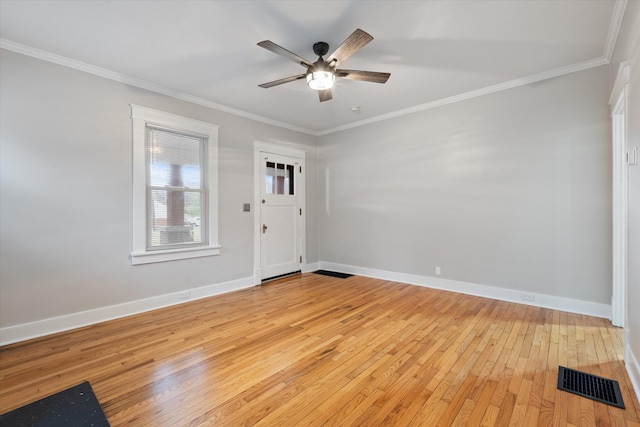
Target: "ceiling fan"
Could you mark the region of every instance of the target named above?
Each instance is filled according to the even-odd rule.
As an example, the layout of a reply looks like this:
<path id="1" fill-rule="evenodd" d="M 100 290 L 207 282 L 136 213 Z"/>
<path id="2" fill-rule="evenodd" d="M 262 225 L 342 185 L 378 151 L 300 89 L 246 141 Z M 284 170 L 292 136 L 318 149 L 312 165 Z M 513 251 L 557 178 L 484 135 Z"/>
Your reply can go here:
<path id="1" fill-rule="evenodd" d="M 329 45 L 325 42 L 318 42 L 313 45 L 313 51 L 319 57 L 317 61 L 313 63 L 285 49 L 269 40 L 261 41 L 258 45 L 272 52 L 288 58 L 308 69 L 305 73 L 292 76 L 259 85 L 260 87 L 267 88 L 306 78 L 309 87 L 318 91 L 320 102 L 332 100 L 331 88 L 336 78 L 341 78 L 379 83 L 386 83 L 391 73 L 341 69 L 336 68 L 360 49 L 373 40 L 372 36 L 360 29 L 356 29 L 325 61 L 324 56 L 328 53 Z"/>

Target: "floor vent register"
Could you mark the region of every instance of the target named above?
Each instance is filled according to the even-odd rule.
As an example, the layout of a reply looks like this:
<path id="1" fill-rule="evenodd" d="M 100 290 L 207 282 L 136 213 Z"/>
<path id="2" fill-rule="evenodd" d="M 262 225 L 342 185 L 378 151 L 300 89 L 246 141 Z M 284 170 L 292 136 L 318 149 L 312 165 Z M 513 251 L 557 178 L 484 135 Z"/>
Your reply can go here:
<path id="1" fill-rule="evenodd" d="M 603 403 L 624 409 L 626 408 L 622 399 L 619 383 L 617 381 L 589 374 L 568 368 L 559 366 L 558 381 L 557 389 L 569 392 Z"/>

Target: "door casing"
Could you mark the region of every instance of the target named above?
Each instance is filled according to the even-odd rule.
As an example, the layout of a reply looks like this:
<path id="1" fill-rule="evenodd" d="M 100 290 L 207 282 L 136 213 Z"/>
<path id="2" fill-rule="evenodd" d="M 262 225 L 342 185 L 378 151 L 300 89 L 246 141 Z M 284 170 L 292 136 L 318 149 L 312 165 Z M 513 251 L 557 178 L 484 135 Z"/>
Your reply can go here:
<path id="1" fill-rule="evenodd" d="M 613 162 L 612 215 L 613 224 L 612 237 L 612 310 L 611 321 L 614 326 L 627 327 L 627 320 L 628 304 L 627 300 L 628 288 L 628 203 L 629 198 L 628 189 L 628 168 L 630 164 L 627 143 L 627 108 L 628 86 L 630 73 L 629 62 L 622 62 L 619 67 L 618 72 L 610 98 L 609 103 L 611 105 Z"/>
<path id="2" fill-rule="evenodd" d="M 306 255 L 305 244 L 306 240 L 305 231 L 306 224 L 305 183 L 306 164 L 305 166 L 306 151 L 290 147 L 255 140 L 254 145 L 254 255 L 254 284 L 258 285 L 262 283 L 262 279 L 261 262 L 262 258 L 261 249 L 261 190 L 262 186 L 261 165 L 261 157 L 263 153 L 268 153 L 295 158 L 303 170 L 297 177 L 296 187 L 298 192 L 300 206 L 302 209 L 302 214 L 298 216 L 299 225 L 298 228 L 299 233 L 298 237 L 300 244 L 300 251 L 302 259 L 300 266 L 303 271 L 306 264 Z"/>

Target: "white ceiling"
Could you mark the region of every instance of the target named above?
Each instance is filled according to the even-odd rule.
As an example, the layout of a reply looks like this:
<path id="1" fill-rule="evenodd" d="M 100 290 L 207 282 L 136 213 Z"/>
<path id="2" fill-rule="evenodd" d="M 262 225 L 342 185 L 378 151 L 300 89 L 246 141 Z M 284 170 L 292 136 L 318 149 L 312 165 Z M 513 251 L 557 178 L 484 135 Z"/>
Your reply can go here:
<path id="1" fill-rule="evenodd" d="M 268 122 L 275 122 L 316 135 L 426 107 L 451 97 L 462 97 L 604 63 L 609 60 L 626 1 L 618 0 L 473 0 L 376 1 L 368 0 L 296 1 L 91 0 L 0 0 L 0 46 L 181 97 Z M 392 74 L 386 85 L 339 79 L 333 89 L 333 100 L 320 103 L 317 94 L 302 80 L 267 89 L 259 88 L 258 84 L 305 72 L 305 68 L 255 45 L 266 38 L 313 62 L 312 44 L 320 40 L 330 44 L 330 53 L 358 27 L 373 35 L 374 40 L 342 64 L 341 68 L 388 72 Z M 351 111 L 352 105 L 361 107 L 358 114 Z"/>

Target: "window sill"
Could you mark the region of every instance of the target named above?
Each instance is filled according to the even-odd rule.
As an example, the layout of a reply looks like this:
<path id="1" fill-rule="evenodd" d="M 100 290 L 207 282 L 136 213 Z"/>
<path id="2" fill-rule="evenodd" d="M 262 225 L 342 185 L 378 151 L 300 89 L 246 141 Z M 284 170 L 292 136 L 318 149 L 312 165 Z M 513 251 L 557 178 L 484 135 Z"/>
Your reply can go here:
<path id="1" fill-rule="evenodd" d="M 136 265 L 170 261 L 186 259 L 203 257 L 219 255 L 220 251 L 220 246 L 209 246 L 205 247 L 162 250 L 145 252 L 131 253 L 131 264 Z"/>

